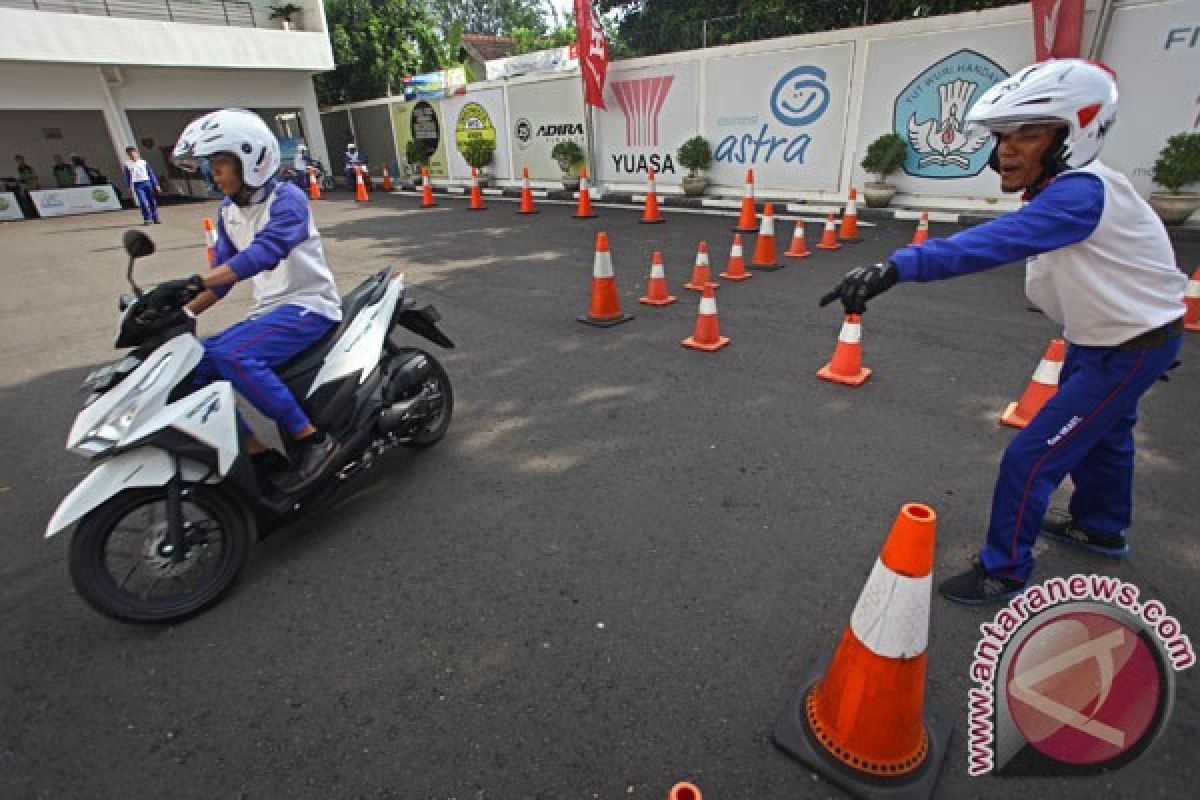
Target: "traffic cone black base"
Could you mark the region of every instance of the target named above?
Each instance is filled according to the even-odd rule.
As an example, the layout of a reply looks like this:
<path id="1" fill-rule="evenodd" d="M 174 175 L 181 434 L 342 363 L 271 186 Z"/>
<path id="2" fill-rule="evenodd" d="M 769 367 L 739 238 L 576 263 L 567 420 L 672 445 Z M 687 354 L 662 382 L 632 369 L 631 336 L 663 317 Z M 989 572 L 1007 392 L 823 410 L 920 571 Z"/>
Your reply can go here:
<path id="1" fill-rule="evenodd" d="M 827 780 L 854 796 L 874 800 L 924 800 L 932 796 L 948 751 L 948 745 L 954 725 L 926 717 L 925 724 L 929 747 L 922 764 L 910 773 L 896 778 L 877 777 L 853 770 L 832 755 L 818 739 L 807 719 L 806 705 L 810 693 L 825 674 L 831 658 L 825 657 L 814 666 L 799 690 L 786 703 L 776 721 L 772 736 L 776 746 Z"/>
<path id="2" fill-rule="evenodd" d="M 609 328 L 635 319 L 634 315 L 629 314 L 622 312 L 620 317 L 601 320 L 597 319 L 593 319 L 585 315 L 577 317 L 577 321 L 591 326 L 603 328 Z"/>

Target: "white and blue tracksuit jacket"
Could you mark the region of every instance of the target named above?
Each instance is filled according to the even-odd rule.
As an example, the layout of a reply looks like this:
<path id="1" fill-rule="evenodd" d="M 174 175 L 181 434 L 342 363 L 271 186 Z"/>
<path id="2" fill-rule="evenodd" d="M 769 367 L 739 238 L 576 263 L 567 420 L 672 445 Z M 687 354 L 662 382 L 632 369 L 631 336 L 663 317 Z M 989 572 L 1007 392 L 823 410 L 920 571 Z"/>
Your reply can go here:
<path id="1" fill-rule="evenodd" d="M 1019 211 L 951 236 L 896 251 L 891 258 L 901 281 L 931 281 L 963 275 L 1027 258 L 1026 289 L 1030 300 L 1062 327 L 1069 345 L 1058 392 L 1006 449 L 996 484 L 987 541 L 980 555 L 990 575 L 1025 580 L 1033 570 L 1032 549 L 1051 495 L 1066 475 L 1071 475 L 1075 488 L 1068 511 L 1080 527 L 1100 534 L 1123 535 L 1132 520 L 1133 433 L 1139 398 L 1176 359 L 1181 345 L 1175 322 L 1182 316 L 1186 277 L 1177 267 L 1169 239 L 1159 219 L 1124 176 L 1095 161 L 1085 167 L 1060 174 Z"/>

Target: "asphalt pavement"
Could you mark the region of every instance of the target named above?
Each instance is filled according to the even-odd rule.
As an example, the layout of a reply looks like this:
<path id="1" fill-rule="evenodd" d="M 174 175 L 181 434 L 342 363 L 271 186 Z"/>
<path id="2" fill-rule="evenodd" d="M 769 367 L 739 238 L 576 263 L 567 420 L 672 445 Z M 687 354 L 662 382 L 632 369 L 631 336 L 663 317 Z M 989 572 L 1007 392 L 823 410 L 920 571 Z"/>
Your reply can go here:
<path id="1" fill-rule="evenodd" d="M 860 390 L 816 379 L 834 349 L 841 314 L 815 302 L 849 267 L 882 259 L 911 238 L 914 223 L 885 221 L 861 229 L 863 241 L 718 290 L 720 329 L 733 343 L 714 355 L 680 347 L 696 321 L 697 295 L 684 289 L 699 239 L 707 239 L 715 273 L 724 268 L 735 216 L 665 210 L 665 225 L 639 225 L 637 210 L 598 207 L 596 220 L 573 220 L 569 205 L 542 204 L 540 215 L 519 216 L 514 203 L 490 198 L 487 212 L 467 213 L 465 199 L 439 196 L 437 209 L 420 210 L 413 195 L 379 196 L 364 206 L 337 192 L 314 206 L 328 257 L 343 292 L 389 263 L 405 270 L 412 297 L 437 305 L 456 350 L 441 352 L 456 392 L 455 418 L 446 440 L 426 452 L 391 452 L 345 501 L 264 541 L 231 596 L 198 618 L 167 628 L 129 627 L 93 614 L 73 593 L 64 565 L 68 536 L 42 539 L 45 522 L 90 465 L 62 449 L 87 371 L 115 359 L 111 338 L 126 265 L 118 241 L 138 212 L 0 224 L 0 673 L 0 798 L 426 798 L 476 800 L 663 798 L 678 779 L 696 782 L 708 800 L 842 797 L 841 792 L 777 750 L 770 740 L 775 717 L 814 661 L 831 653 L 901 504 L 927 502 L 939 515 L 935 578 L 961 571 L 983 538 L 997 464 L 1014 431 L 996 424 L 1001 410 L 1022 392 L 1056 327 L 1026 305 L 1018 264 L 938 285 L 902 285 L 872 302 L 864 321 L 864 361 L 875 373 Z M 1200 371 L 1189 336 L 1181 367 L 1142 401 L 1132 558 L 1115 563 L 1055 544 L 1040 544 L 1036 580 L 1082 572 L 1120 576 L 1163 602 L 1193 637 L 1200 635 L 1196 498 Z M 933 598 L 926 710 L 957 725 L 936 797 L 1184 797 L 1199 783 L 1200 688 L 1194 669 L 1180 674 L 1171 726 L 1147 754 L 1117 772 L 1086 778 L 968 778 L 965 729 L 971 651 L 994 611 L 955 606 Z M 138 275 L 146 282 L 198 272 L 204 264 L 202 222 L 212 204 L 169 206 L 151 230 L 160 250 Z M 627 325 L 598 330 L 575 321 L 588 308 L 595 233 L 607 231 Z M 675 306 L 640 307 L 653 250 L 662 250 Z M 202 321 L 209 334 L 240 317 L 249 292 L 242 287 Z M 1181 267 L 1200 267 L 1200 241 L 1176 242 Z M 779 222 L 779 251 L 786 249 L 793 225 Z M 934 237 L 959 229 L 934 223 Z"/>

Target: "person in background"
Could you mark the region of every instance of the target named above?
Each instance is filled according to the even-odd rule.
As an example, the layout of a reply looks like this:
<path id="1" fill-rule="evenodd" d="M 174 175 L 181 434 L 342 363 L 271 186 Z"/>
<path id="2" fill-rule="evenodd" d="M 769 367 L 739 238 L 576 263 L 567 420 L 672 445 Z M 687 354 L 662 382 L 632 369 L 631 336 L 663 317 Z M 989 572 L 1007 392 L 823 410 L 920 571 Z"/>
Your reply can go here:
<path id="1" fill-rule="evenodd" d="M 58 188 L 67 188 L 74 185 L 74 172 L 71 166 L 65 163 L 62 156 L 56 153 L 53 157 L 52 173 L 56 184 Z"/>
<path id="2" fill-rule="evenodd" d="M 108 183 L 107 179 L 104 175 L 94 168 L 86 164 L 84 157 L 78 154 L 72 154 L 70 158 L 74 172 L 74 184 L 78 186 L 101 185 Z"/>
<path id="3" fill-rule="evenodd" d="M 357 167 L 366 167 L 368 162 L 365 154 L 361 153 L 354 142 L 349 142 L 344 157 L 344 173 L 346 178 L 348 190 L 352 192 L 356 191 L 356 179 L 355 175 Z M 364 183 L 369 191 L 371 189 L 369 175 L 364 174 Z"/>
<path id="4" fill-rule="evenodd" d="M 161 193 L 161 187 L 157 177 L 150 165 L 142 158 L 134 146 L 126 147 L 127 160 L 124 166 L 124 182 L 133 195 L 141 211 L 144 225 L 160 224 L 158 210 L 157 195 Z"/>
<path id="5" fill-rule="evenodd" d="M 307 146 L 302 143 L 297 145 L 295 153 L 293 157 L 293 168 L 295 173 L 294 180 L 297 186 L 303 190 L 307 190 L 308 184 L 308 167 L 314 163 L 308 152 Z"/>
<path id="6" fill-rule="evenodd" d="M 26 161 L 22 155 L 15 155 L 14 159 L 16 163 L 17 176 L 22 188 L 26 192 L 35 191 L 40 189 L 40 184 L 35 171 Z"/>

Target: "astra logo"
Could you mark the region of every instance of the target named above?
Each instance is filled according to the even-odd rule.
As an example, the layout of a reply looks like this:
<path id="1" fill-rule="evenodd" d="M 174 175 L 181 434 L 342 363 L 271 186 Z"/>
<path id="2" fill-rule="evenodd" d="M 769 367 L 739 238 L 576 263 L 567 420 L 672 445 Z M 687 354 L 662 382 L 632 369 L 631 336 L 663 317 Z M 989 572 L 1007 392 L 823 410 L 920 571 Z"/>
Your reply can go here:
<path id="1" fill-rule="evenodd" d="M 789 128 L 800 128 L 817 122 L 828 108 L 832 95 L 826 84 L 827 73 L 820 67 L 805 65 L 790 70 L 777 81 L 770 98 L 770 109 L 776 120 Z M 786 131 L 780 136 L 773 135 L 769 124 L 763 122 L 757 130 L 739 135 L 727 135 L 719 142 L 713 157 L 718 162 L 745 164 L 770 163 L 776 159 L 786 163 L 803 164 L 812 138 L 811 134 Z M 744 119 L 757 123 L 758 117 L 752 116 Z M 734 122 L 741 118 L 730 117 Z"/>
<path id="2" fill-rule="evenodd" d="M 632 147 L 657 147 L 659 143 L 659 117 L 674 79 L 674 75 L 663 75 L 636 80 L 611 82 L 611 87 L 617 103 L 625 118 L 626 126 L 626 145 Z"/>

